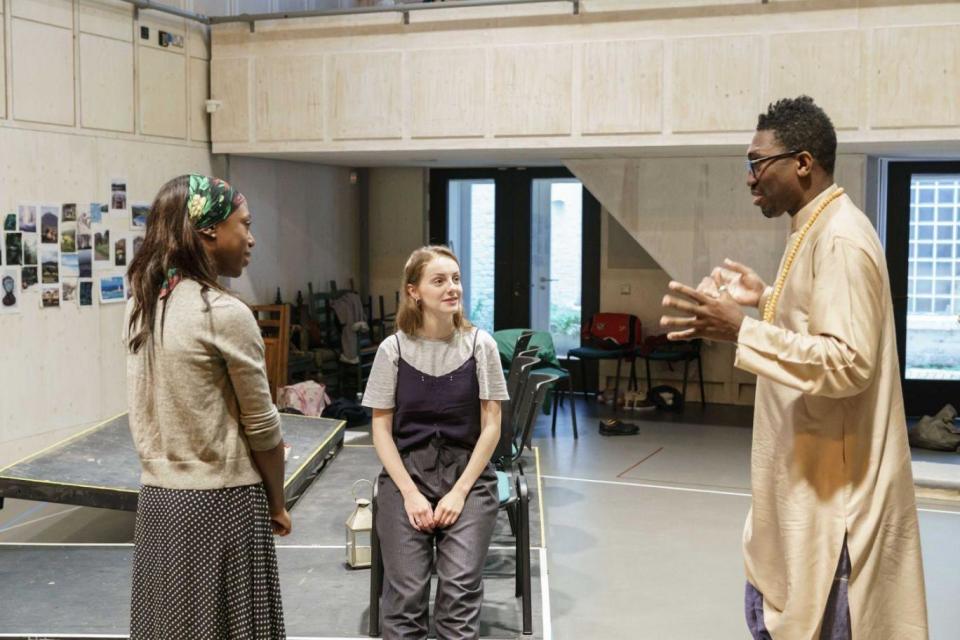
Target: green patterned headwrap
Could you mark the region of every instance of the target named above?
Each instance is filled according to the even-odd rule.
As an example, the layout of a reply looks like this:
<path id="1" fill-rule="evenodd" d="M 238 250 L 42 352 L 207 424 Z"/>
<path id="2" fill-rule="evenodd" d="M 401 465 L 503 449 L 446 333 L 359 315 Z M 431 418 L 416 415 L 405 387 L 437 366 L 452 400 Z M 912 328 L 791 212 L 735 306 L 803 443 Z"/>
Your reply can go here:
<path id="1" fill-rule="evenodd" d="M 187 208 L 189 219 L 196 229 L 204 229 L 213 226 L 226 219 L 245 202 L 245 197 L 228 183 L 218 178 L 205 176 L 197 174 L 190 174 L 187 201 Z"/>

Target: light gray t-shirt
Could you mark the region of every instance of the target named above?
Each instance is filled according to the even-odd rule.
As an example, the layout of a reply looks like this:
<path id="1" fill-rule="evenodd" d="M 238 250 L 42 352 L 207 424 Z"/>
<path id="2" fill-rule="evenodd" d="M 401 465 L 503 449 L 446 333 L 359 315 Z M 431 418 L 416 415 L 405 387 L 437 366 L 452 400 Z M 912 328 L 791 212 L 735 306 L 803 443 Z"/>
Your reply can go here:
<path id="1" fill-rule="evenodd" d="M 412 338 L 400 331 L 384 340 L 380 344 L 368 380 L 362 403 L 366 407 L 381 409 L 393 409 L 395 405 L 395 393 L 399 355 L 411 366 L 428 375 L 439 376 L 452 372 L 464 364 L 473 354 L 475 334 L 476 344 L 477 376 L 479 383 L 479 397 L 483 400 L 508 400 L 508 396 L 497 344 L 491 334 L 476 328 L 456 332 L 448 340 L 437 340 L 422 338 Z"/>

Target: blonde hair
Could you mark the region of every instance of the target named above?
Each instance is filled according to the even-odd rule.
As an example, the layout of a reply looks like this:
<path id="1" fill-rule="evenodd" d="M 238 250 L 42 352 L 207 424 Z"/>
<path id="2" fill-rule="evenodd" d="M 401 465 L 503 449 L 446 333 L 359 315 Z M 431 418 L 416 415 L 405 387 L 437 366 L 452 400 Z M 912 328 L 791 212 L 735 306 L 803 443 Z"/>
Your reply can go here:
<path id="1" fill-rule="evenodd" d="M 417 249 L 412 252 L 405 265 L 403 280 L 401 287 L 402 295 L 396 319 L 397 327 L 409 336 L 414 336 L 417 330 L 423 326 L 423 312 L 416 302 L 408 293 L 408 285 L 417 286 L 422 278 L 426 265 L 436 258 L 445 257 L 451 259 L 460 267 L 459 260 L 449 247 L 442 245 L 429 245 Z M 455 313 L 453 318 L 454 326 L 459 330 L 469 329 L 473 326 L 465 316 L 462 308 Z"/>

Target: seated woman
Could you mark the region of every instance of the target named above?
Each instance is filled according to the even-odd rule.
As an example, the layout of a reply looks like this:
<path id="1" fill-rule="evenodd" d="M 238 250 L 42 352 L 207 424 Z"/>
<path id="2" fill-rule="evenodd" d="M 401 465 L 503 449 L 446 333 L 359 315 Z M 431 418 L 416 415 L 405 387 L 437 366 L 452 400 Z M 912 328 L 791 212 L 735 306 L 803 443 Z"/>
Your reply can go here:
<path id="1" fill-rule="evenodd" d="M 280 588 L 272 533 L 285 536 L 292 529 L 283 496 L 284 456 L 279 414 L 272 403 L 265 367 L 264 344 L 250 309 L 220 286 L 218 276 L 240 277 L 255 243 L 250 231 L 251 217 L 243 196 L 224 181 L 199 175 L 183 175 L 164 184 L 152 205 L 143 244 L 128 269 L 132 298 L 128 301 L 125 328 L 130 429 L 141 461 L 142 473 L 135 531 L 130 637 L 134 640 L 184 638 L 188 639 L 285 638 Z"/>
<path id="2" fill-rule="evenodd" d="M 482 572 L 497 517 L 498 503 L 496 475 L 490 461 L 500 436 L 500 401 L 508 398 L 496 343 L 489 334 L 471 326 L 463 313 L 459 262 L 447 247 L 429 246 L 414 251 L 404 267 L 404 299 L 397 315 L 398 332 L 380 344 L 362 403 L 373 409 L 373 441 L 384 470 L 380 476 L 376 524 L 384 566 L 382 605 L 383 639 L 426 639 L 428 631 L 428 603 L 434 543 L 438 581 L 434 618 L 436 637 L 442 640 L 479 638 L 479 618 L 483 595 Z"/>

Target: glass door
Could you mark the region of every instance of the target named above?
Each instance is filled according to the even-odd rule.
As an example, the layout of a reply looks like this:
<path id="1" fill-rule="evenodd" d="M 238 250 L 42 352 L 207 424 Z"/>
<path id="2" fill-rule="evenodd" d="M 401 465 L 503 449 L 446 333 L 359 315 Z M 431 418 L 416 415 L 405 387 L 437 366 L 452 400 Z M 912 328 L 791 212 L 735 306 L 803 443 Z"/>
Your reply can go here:
<path id="1" fill-rule="evenodd" d="M 544 178 L 532 180 L 531 223 L 531 268 L 530 329 L 551 332 L 558 357 L 564 358 L 570 349 L 579 347 L 582 318 L 582 214 L 583 188 L 578 180 L 570 178 Z"/>
<path id="2" fill-rule="evenodd" d="M 960 395 L 960 163 L 906 163 L 891 163 L 888 184 L 888 222 L 886 242 L 893 294 L 906 407 L 908 415 L 932 414 L 948 403 L 956 403 Z"/>
<path id="3" fill-rule="evenodd" d="M 448 182 L 447 194 L 448 226 L 448 244 L 459 257 L 461 264 L 461 277 L 464 288 L 463 304 L 468 318 L 477 326 L 492 333 L 494 322 L 494 275 L 495 257 L 494 253 L 496 224 L 495 213 L 496 183 L 491 179 L 453 179 Z"/>

